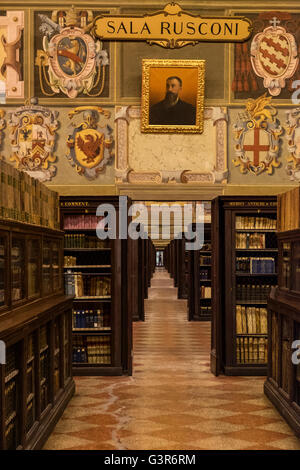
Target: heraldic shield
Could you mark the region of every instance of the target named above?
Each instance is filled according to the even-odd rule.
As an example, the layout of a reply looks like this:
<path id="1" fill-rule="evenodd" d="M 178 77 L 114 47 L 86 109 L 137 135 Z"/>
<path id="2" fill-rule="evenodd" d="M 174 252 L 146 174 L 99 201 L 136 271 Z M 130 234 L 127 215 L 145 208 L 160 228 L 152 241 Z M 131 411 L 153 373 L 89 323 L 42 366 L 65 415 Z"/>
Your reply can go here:
<path id="1" fill-rule="evenodd" d="M 289 154 L 287 158 L 288 163 L 286 167 L 286 171 L 291 181 L 300 182 L 300 108 L 296 108 L 291 110 L 286 111 L 286 126 L 285 128 L 286 132 L 285 136 L 287 141 L 287 146 Z"/>
<path id="2" fill-rule="evenodd" d="M 32 104 L 18 108 L 13 112 L 9 113 L 9 118 L 8 125 L 10 129 L 10 137 L 12 150 L 11 161 L 15 161 L 17 169 L 25 171 L 41 181 L 51 180 L 56 173 L 56 168 L 52 163 L 56 161 L 56 156 L 53 155 L 56 133 L 58 126 L 57 118 L 58 113 L 43 107 Z"/>
<path id="3" fill-rule="evenodd" d="M 113 144 L 111 127 L 107 124 L 98 129 L 98 124 L 99 114 L 103 114 L 107 119 L 111 114 L 96 106 L 83 106 L 77 108 L 68 114 L 72 120 L 74 116 L 83 112 L 83 120 L 77 124 L 73 123 L 74 129 L 73 133 L 68 138 L 67 143 L 69 150 L 67 157 L 72 166 L 75 167 L 78 174 L 83 175 L 90 179 L 95 179 L 100 172 L 102 172 L 109 161 L 113 157 L 112 150 Z"/>
<path id="4" fill-rule="evenodd" d="M 92 24 L 93 18 L 92 11 L 73 8 L 53 11 L 51 20 L 46 14 L 39 14 L 40 22 L 39 30 L 43 37 L 43 49 L 37 50 L 35 63 L 39 70 L 38 74 L 41 92 L 45 96 L 50 97 L 61 92 L 73 99 L 82 94 L 91 97 L 101 96 L 105 83 L 105 67 L 109 64 L 108 55 L 104 49 L 101 41 L 94 39 L 88 31 L 88 26 Z"/>
<path id="5" fill-rule="evenodd" d="M 268 89 L 269 93 L 274 96 L 278 96 L 285 85 L 286 80 L 293 76 L 298 66 L 299 60 L 297 56 L 297 45 L 294 36 L 286 31 L 286 29 L 277 25 L 280 21 L 273 18 L 273 25 L 264 29 L 264 31 L 259 33 L 254 36 L 251 46 L 251 61 L 253 69 L 256 75 L 264 79 L 264 87 Z"/>
<path id="6" fill-rule="evenodd" d="M 97 167 L 103 159 L 104 155 L 104 134 L 94 129 L 84 129 L 76 128 L 75 131 L 75 152 L 76 158 L 79 164 L 87 168 Z"/>
<path id="7" fill-rule="evenodd" d="M 240 166 L 241 173 L 245 173 L 249 172 L 253 174 L 258 175 L 265 171 L 269 174 L 273 174 L 273 169 L 279 167 L 281 163 L 277 159 L 279 152 L 279 137 L 283 131 L 277 120 L 274 117 L 277 112 L 270 104 L 272 97 L 267 97 L 265 94 L 256 100 L 249 99 L 246 104 L 246 113 L 240 114 L 237 121 L 234 125 L 234 134 L 236 160 L 232 160 L 235 166 Z"/>

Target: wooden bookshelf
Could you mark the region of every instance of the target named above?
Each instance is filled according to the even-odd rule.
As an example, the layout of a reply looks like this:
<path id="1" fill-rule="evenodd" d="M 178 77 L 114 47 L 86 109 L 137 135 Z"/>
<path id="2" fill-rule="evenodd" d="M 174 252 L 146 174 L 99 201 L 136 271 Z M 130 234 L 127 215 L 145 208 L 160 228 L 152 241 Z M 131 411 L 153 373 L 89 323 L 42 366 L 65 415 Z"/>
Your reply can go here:
<path id="1" fill-rule="evenodd" d="M 292 356 L 296 349 L 292 349 L 292 345 L 295 340 L 300 341 L 300 223 L 299 228 L 283 231 L 278 234 L 279 253 L 278 260 L 278 286 L 273 288 L 268 303 L 268 331 L 269 351 L 267 379 L 264 386 L 265 393 L 297 435 L 300 436 L 300 365 L 292 363 Z M 279 222 L 283 228 L 287 220 L 288 213 L 283 214 L 284 219 Z M 300 352 L 297 358 L 300 362 Z M 281 199 L 285 200 L 282 194 Z M 291 222 L 288 227 L 292 226 Z"/>
<path id="2" fill-rule="evenodd" d="M 186 239 L 185 241 L 184 233 L 182 233 L 182 238 L 179 238 L 176 242 L 177 255 L 176 256 L 177 260 L 178 292 L 178 299 L 188 299 L 189 284 L 190 262 L 190 256 L 191 252 L 186 250 L 185 247 Z"/>
<path id="3" fill-rule="evenodd" d="M 99 240 L 96 234 L 96 227 L 100 220 L 96 215 L 97 207 L 101 204 L 112 204 L 116 211 L 117 220 L 119 220 L 119 197 L 86 196 L 78 197 L 60 197 L 61 219 L 61 227 L 65 232 L 65 261 L 69 261 L 75 265 L 71 267 L 65 266 L 65 274 L 66 292 L 74 292 L 73 323 L 73 375 L 114 375 L 131 374 L 132 366 L 131 350 L 132 346 L 132 328 L 131 324 L 132 304 L 132 299 L 130 295 L 132 259 L 129 247 L 133 248 L 129 240 L 113 239 Z"/>
<path id="4" fill-rule="evenodd" d="M 63 254 L 63 232 L 39 226 L 1 219 L 0 224 L 0 340 L 6 344 L 6 364 L 0 366 L 0 449 L 40 449 L 49 436 L 75 390 L 71 367 L 71 330 L 72 298 L 64 295 L 62 266 Z"/>
<path id="5" fill-rule="evenodd" d="M 188 283 L 189 287 L 188 302 L 188 319 L 191 321 L 211 321 L 211 277 L 212 279 L 211 270 L 211 257 L 212 253 L 211 248 L 211 224 L 204 224 L 204 242 L 203 247 L 199 250 L 193 250 L 189 252 L 190 261 L 189 262 L 189 278 Z"/>
<path id="6" fill-rule="evenodd" d="M 277 262 L 278 254 L 276 232 L 277 202 L 276 197 L 270 196 L 249 196 L 245 197 L 221 196 L 213 200 L 212 205 L 212 309 L 213 313 L 212 332 L 211 370 L 216 375 L 223 372 L 227 375 L 267 375 L 267 314 L 266 303 L 272 286 L 277 285 Z"/>

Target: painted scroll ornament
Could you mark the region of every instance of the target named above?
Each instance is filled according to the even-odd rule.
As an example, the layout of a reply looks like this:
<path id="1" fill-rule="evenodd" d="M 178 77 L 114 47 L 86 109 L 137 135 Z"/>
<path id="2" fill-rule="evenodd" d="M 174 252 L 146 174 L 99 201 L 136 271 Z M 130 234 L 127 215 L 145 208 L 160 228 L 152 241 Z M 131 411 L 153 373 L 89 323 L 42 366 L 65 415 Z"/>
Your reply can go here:
<path id="1" fill-rule="evenodd" d="M 37 100 L 32 100 L 32 104 L 20 107 L 8 114 L 9 118 L 8 125 L 10 132 L 9 136 L 12 149 L 12 153 L 10 160 L 16 162 L 16 167 L 20 170 L 26 171 L 31 176 L 43 181 L 49 181 L 56 173 L 56 168 L 52 163 L 56 161 L 56 157 L 53 152 L 58 124 L 57 120 L 58 112 L 54 112 L 47 108 L 36 105 Z"/>
<path id="2" fill-rule="evenodd" d="M 234 134 L 236 160 L 232 160 L 235 166 L 240 166 L 241 173 L 245 173 L 249 172 L 255 175 L 258 175 L 265 171 L 271 175 L 274 168 L 281 166 L 277 159 L 279 152 L 279 137 L 283 131 L 277 120 L 273 117 L 278 113 L 270 104 L 272 97 L 266 97 L 266 92 L 264 95 L 255 100 L 250 98 L 246 103 L 246 113 L 240 114 L 234 126 Z"/>
<path id="3" fill-rule="evenodd" d="M 257 76 L 262 77 L 264 86 L 272 96 L 278 96 L 286 84 L 286 80 L 293 76 L 298 66 L 299 60 L 297 56 L 297 45 L 294 36 L 286 31 L 284 27 L 277 26 L 281 22 L 273 17 L 272 25 L 266 28 L 261 32 L 254 36 L 251 46 L 251 62 L 253 69 Z"/>
<path id="4" fill-rule="evenodd" d="M 83 113 L 83 121 L 77 124 L 72 123 L 74 130 L 72 134 L 68 136 L 67 144 L 69 148 L 67 159 L 76 170 L 79 175 L 83 175 L 90 179 L 95 179 L 99 173 L 103 171 L 113 155 L 112 151 L 113 145 L 112 131 L 111 127 L 107 124 L 102 127 L 98 126 L 99 115 L 103 114 L 106 118 L 110 117 L 110 113 L 96 106 L 83 106 L 77 108 L 69 113 L 70 120 L 77 114 Z"/>
<path id="5" fill-rule="evenodd" d="M 101 95 L 104 89 L 105 77 L 105 67 L 109 64 L 107 52 L 102 47 L 102 42 L 93 38 L 85 31 L 88 25 L 93 19 L 93 15 L 91 11 L 77 11 L 73 8 L 66 11 L 54 11 L 51 19 L 44 15 L 39 15 L 42 22 L 40 27 L 40 31 L 43 35 L 43 50 L 37 50 L 36 64 L 39 70 L 39 75 L 40 87 L 44 96 L 53 96 L 58 93 L 62 92 L 70 98 L 76 98 L 81 93 L 90 97 L 97 97 Z M 46 90 L 45 85 L 53 91 L 51 93 Z M 92 92 L 95 88 L 99 91 Z"/>

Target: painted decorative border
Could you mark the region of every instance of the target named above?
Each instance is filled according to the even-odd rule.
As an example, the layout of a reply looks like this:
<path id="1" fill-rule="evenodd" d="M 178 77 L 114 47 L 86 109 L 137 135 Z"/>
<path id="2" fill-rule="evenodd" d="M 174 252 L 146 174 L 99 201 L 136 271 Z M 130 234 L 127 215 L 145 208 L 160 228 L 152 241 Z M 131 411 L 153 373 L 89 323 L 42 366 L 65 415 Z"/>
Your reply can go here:
<path id="1" fill-rule="evenodd" d="M 20 81 L 21 67 L 23 66 L 20 56 L 20 51 L 22 35 L 22 31 L 24 28 L 24 11 L 7 11 L 6 16 L 0 16 L 0 26 L 6 26 L 6 37 L 2 37 L 1 39 L 6 51 L 6 57 L 1 67 L 1 68 L 5 67 L 6 79 L 6 98 L 18 98 L 16 99 L 24 98 L 24 81 Z"/>
<path id="2" fill-rule="evenodd" d="M 130 161 L 128 143 L 128 131 L 130 120 L 141 118 L 141 108 L 137 106 L 116 106 L 115 111 L 116 138 L 115 177 L 116 185 L 125 183 L 134 184 L 146 184 L 151 183 L 155 184 L 168 183 L 182 183 L 186 184 L 191 183 L 226 183 L 228 174 L 227 163 L 227 108 L 223 107 L 217 107 L 205 108 L 204 113 L 204 120 L 212 120 L 216 130 L 215 135 L 216 144 L 215 167 L 212 172 L 195 172 L 186 170 L 182 171 L 156 171 L 136 172 L 130 166 Z"/>

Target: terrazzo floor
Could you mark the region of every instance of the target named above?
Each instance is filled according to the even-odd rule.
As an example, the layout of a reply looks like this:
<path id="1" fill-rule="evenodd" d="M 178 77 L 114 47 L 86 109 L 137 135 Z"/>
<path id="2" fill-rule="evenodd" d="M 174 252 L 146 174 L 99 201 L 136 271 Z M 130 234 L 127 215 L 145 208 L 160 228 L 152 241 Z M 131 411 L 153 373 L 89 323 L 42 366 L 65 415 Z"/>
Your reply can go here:
<path id="1" fill-rule="evenodd" d="M 145 302 L 145 322 L 134 323 L 133 330 L 134 357 L 132 377 L 75 377 L 76 393 L 45 445 L 45 450 L 227 450 L 300 450 L 300 441 L 263 394 L 264 377 L 214 377 L 209 370 L 210 322 L 188 322 L 186 300 L 177 300 L 177 292 L 167 272 L 160 268 L 154 274 L 148 298 Z"/>

